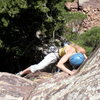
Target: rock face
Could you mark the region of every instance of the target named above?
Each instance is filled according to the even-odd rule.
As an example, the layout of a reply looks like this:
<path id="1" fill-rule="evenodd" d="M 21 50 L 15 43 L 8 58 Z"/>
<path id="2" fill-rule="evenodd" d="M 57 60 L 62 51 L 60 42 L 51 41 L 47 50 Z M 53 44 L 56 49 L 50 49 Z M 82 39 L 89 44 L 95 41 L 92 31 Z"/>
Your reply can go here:
<path id="1" fill-rule="evenodd" d="M 78 0 L 79 4 L 79 6 L 81 6 L 85 3 L 90 1 L 89 0 Z"/>
<path id="2" fill-rule="evenodd" d="M 90 0 L 90 2 L 87 2 L 83 4 L 82 12 L 87 15 L 87 18 L 83 21 L 82 26 L 83 31 L 85 31 L 91 29 L 92 27 L 99 26 L 100 28 L 100 0 Z"/>
<path id="3" fill-rule="evenodd" d="M 84 20 L 83 21 L 81 24 L 81 25 L 78 29 L 80 33 L 82 33 L 86 31 L 87 30 L 91 29 L 92 27 L 99 26 L 100 28 L 100 0 L 76 0 L 73 2 L 66 2 L 65 5 L 70 11 L 75 12 L 81 12 L 87 15 L 87 18 Z"/>
<path id="4" fill-rule="evenodd" d="M 69 76 L 62 72 L 54 74 L 55 75 L 50 75 L 50 77 L 48 78 L 43 78 L 40 82 L 39 80 L 37 84 L 37 82 L 33 80 L 33 81 L 28 80 L 24 78 L 19 77 L 12 74 L 4 73 L 0 73 L 0 100 L 99 100 L 100 98 L 100 45 L 99 45 L 87 60 L 80 68 L 80 69 L 79 73 L 73 76 Z"/>
<path id="5" fill-rule="evenodd" d="M 33 89 L 35 87 L 31 84 L 34 84 L 29 80 L 27 80 L 23 78 L 21 78 L 17 76 L 7 73 L 0 73 L 0 100 L 28 100 L 28 98 L 30 94 L 30 93 Z"/>

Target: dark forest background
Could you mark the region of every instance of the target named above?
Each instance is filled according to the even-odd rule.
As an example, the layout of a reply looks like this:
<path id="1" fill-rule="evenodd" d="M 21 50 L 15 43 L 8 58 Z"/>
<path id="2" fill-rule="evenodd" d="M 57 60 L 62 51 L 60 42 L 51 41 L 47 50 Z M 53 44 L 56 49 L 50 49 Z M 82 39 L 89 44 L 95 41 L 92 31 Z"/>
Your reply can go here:
<path id="1" fill-rule="evenodd" d="M 38 63 L 44 56 L 42 47 L 43 48 L 46 44 L 47 47 L 50 43 L 51 44 L 57 43 L 57 46 L 61 46 L 61 42 L 65 41 L 66 40 L 75 42 L 84 47 L 87 51 L 87 55 L 88 55 L 92 52 L 93 48 L 99 44 L 100 44 L 100 29 L 99 27 L 95 27 L 81 35 L 76 31 L 72 32 L 72 27 L 66 27 L 66 24 L 69 23 L 79 22 L 85 19 L 86 17 L 87 16 L 81 13 L 73 13 L 68 10 L 65 6 L 65 2 L 70 1 L 72 2 L 74 0 L 0 0 L 0 72 L 6 72 L 15 73 L 19 71 L 24 69 L 32 64 Z"/>

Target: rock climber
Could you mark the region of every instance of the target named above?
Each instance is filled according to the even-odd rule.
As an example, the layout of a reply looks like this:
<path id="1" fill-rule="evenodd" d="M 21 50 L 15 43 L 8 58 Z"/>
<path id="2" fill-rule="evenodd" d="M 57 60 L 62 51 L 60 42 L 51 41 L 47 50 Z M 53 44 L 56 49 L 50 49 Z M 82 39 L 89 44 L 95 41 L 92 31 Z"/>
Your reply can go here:
<path id="1" fill-rule="evenodd" d="M 86 58 L 87 60 L 86 51 L 83 47 L 82 47 L 74 43 L 68 42 L 67 42 L 64 47 L 60 48 L 57 50 L 54 51 L 56 52 L 52 52 L 45 56 L 44 59 L 37 64 L 32 65 L 22 71 L 18 72 L 17 75 L 21 75 L 19 76 L 25 75 L 29 73 L 34 73 L 39 70 L 44 69 L 44 68 L 49 66 L 49 65 L 53 63 L 57 63 L 56 66 L 61 70 L 67 74 L 69 75 L 73 75 L 77 73 L 80 65 L 85 61 Z M 67 67 L 65 63 L 68 62 L 69 62 L 69 63 L 71 66 L 72 67 L 71 70 Z"/>

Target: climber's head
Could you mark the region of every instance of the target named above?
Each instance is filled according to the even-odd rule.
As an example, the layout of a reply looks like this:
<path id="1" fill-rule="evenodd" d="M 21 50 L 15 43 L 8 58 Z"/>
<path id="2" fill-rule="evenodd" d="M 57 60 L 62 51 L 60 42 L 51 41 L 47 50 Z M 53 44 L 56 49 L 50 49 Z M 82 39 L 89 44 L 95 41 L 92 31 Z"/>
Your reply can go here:
<path id="1" fill-rule="evenodd" d="M 84 55 L 81 53 L 75 53 L 77 54 L 73 54 L 69 59 L 69 61 L 70 65 L 76 67 L 81 65 L 85 59 Z"/>

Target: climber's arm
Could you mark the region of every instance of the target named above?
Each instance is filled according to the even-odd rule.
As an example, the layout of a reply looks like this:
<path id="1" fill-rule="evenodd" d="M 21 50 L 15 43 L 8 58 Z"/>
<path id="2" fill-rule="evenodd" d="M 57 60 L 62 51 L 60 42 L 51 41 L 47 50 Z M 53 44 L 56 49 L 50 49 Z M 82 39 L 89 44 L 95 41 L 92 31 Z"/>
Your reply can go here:
<path id="1" fill-rule="evenodd" d="M 72 75 L 76 73 L 76 70 L 74 70 L 72 71 L 67 68 L 64 64 L 66 62 L 67 62 L 70 57 L 70 55 L 71 57 L 74 52 L 75 54 L 75 50 L 73 48 L 69 48 L 71 49 L 67 50 L 65 55 L 61 58 L 57 64 L 58 69 L 59 68 L 66 73 L 70 75 Z"/>

